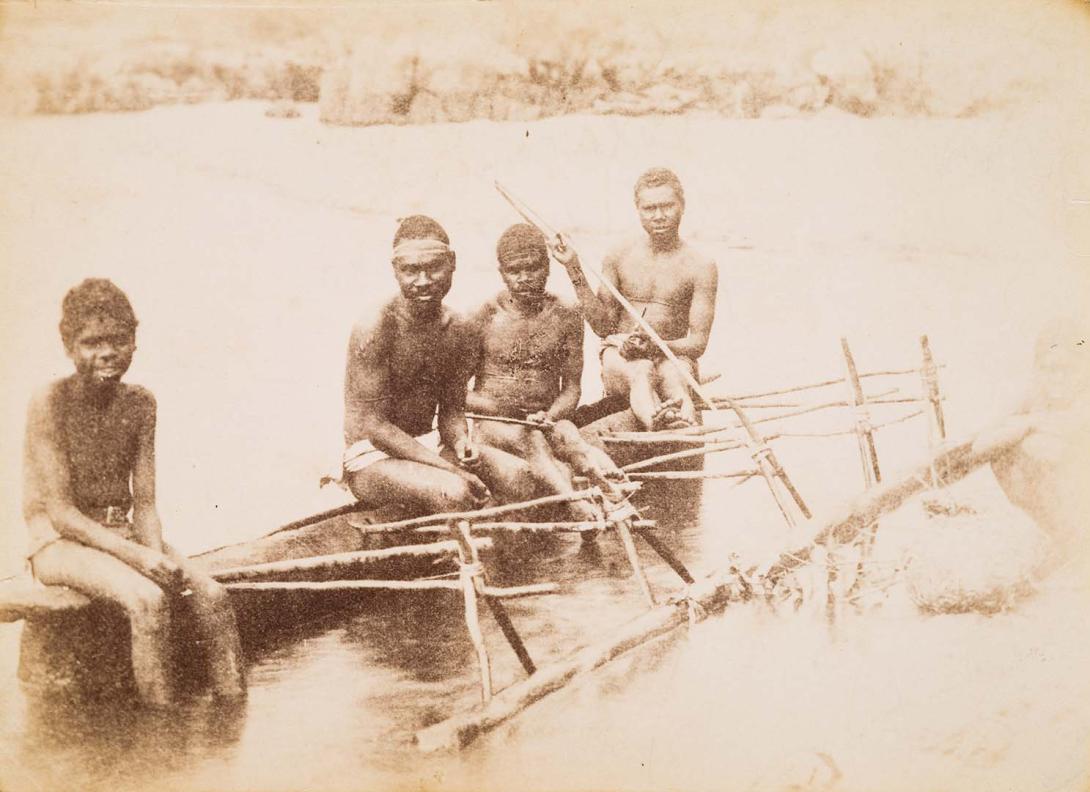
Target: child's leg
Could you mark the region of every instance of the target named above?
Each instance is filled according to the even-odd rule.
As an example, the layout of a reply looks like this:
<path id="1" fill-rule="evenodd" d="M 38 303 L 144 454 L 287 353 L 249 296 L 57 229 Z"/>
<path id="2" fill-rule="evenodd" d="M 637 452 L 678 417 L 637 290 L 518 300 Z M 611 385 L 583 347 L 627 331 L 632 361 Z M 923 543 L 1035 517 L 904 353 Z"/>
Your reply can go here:
<path id="1" fill-rule="evenodd" d="M 655 366 L 659 389 L 663 402 L 674 400 L 678 400 L 680 417 L 685 422 L 694 426 L 697 422 L 696 412 L 688 384 L 676 367 L 668 358 L 662 358 Z M 681 364 L 687 366 L 691 374 L 695 371 L 695 367 L 691 361 L 683 357 L 678 357 Z"/>
<path id="2" fill-rule="evenodd" d="M 207 648 L 212 689 L 218 695 L 225 698 L 241 698 L 245 692 L 242 668 L 242 653 L 235 615 L 226 589 L 172 548 L 165 547 L 168 556 L 182 568 L 185 578 L 185 585 L 193 593 L 187 598 L 195 616 L 199 638 Z"/>
<path id="3" fill-rule="evenodd" d="M 631 410 L 644 429 L 651 430 L 658 403 L 653 384 L 654 366 L 653 362 L 647 359 L 627 360 L 622 358 L 618 349 L 610 347 L 604 350 L 601 357 L 603 383 L 606 393 L 610 395 L 619 394 L 628 396 Z"/>
<path id="4" fill-rule="evenodd" d="M 170 632 L 170 617 L 167 596 L 156 584 L 112 555 L 62 538 L 42 548 L 32 559 L 33 570 L 36 578 L 43 583 L 64 585 L 92 597 L 107 599 L 120 604 L 129 616 L 132 636 L 132 661 L 135 681 L 141 700 L 155 706 L 164 706 L 170 703 L 172 693 L 168 667 Z"/>

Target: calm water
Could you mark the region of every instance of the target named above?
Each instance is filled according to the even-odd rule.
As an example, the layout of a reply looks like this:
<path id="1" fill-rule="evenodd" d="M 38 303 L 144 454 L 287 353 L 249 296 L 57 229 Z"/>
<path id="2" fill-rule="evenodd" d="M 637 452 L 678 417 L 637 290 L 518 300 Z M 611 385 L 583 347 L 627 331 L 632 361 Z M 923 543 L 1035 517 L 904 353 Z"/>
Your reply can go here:
<path id="1" fill-rule="evenodd" d="M 466 631 L 460 593 L 440 591 L 364 595 L 339 610 L 324 609 L 291 628 L 263 636 L 251 650 L 249 701 L 229 710 L 200 697 L 189 699 L 178 714 L 167 716 L 141 712 L 130 699 L 100 701 L 22 691 L 8 717 L 5 750 L 20 768 L 8 779 L 13 788 L 116 788 L 164 786 L 264 789 L 369 785 L 367 781 L 420 775 L 422 758 L 411 744 L 413 731 L 473 706 L 480 698 L 476 656 Z M 491 582 L 502 585 L 551 580 L 563 585 L 562 595 L 508 601 L 508 610 L 539 667 L 605 634 L 643 611 L 644 604 L 619 541 L 607 536 L 592 544 L 568 536 L 509 546 L 500 558 L 490 553 Z M 691 562 L 701 551 L 699 487 L 687 486 L 688 496 L 645 509 L 646 516 L 663 519 L 661 532 Z M 491 616 L 481 611 L 497 689 L 525 676 Z M 649 577 L 660 594 L 677 588 L 679 580 L 644 547 Z M 449 758 L 425 761 L 441 773 Z"/>
<path id="2" fill-rule="evenodd" d="M 705 359 L 725 390 L 744 391 L 840 376 L 839 336 L 849 337 L 861 369 L 912 366 L 924 331 L 941 361 L 951 431 L 973 431 L 1017 398 L 1040 322 L 1086 293 L 1086 266 L 1069 244 L 1068 168 L 1047 124 L 836 119 L 747 123 L 699 118 L 562 118 L 526 125 L 489 123 L 356 129 L 323 127 L 309 110 L 294 123 L 267 120 L 259 103 L 166 108 L 134 115 L 20 119 L 0 125 L 3 249 L 2 320 L 20 340 L 7 351 L 8 385 L 0 396 L 0 429 L 8 450 L 19 448 L 28 394 L 68 368 L 55 335 L 56 311 L 65 289 L 89 274 L 112 277 L 130 292 L 142 324 L 132 378 L 159 396 L 159 498 L 168 540 L 190 553 L 255 536 L 286 520 L 331 505 L 314 483 L 339 456 L 343 352 L 349 326 L 367 303 L 393 289 L 385 257 L 395 217 L 423 210 L 447 222 L 460 256 L 452 304 L 468 308 L 498 289 L 492 245 L 512 217 L 490 185 L 497 175 L 576 236 L 590 261 L 636 228 L 629 197 L 633 176 L 654 162 L 676 167 L 688 187 L 684 233 L 718 260 L 722 274 L 715 335 Z M 909 611 L 829 631 L 821 620 L 738 609 L 704 625 L 672 652 L 657 644 L 554 696 L 461 757 L 421 758 L 409 744 L 411 733 L 477 702 L 477 673 L 457 594 L 437 592 L 365 600 L 268 641 L 254 657 L 246 706 L 227 713 L 199 700 L 166 722 L 137 714 L 127 705 L 78 707 L 26 698 L 13 685 L 18 629 L 0 629 L 0 786 L 6 789 L 373 789 L 378 787 L 707 789 L 813 786 L 831 756 L 846 789 L 999 789 L 1011 777 L 1018 789 L 1064 789 L 1072 756 L 1084 756 L 1090 727 L 1074 702 L 1088 701 L 1085 611 L 1048 597 L 1035 610 L 998 617 L 920 619 Z M 643 603 L 616 542 L 605 539 L 596 558 L 571 541 L 540 550 L 510 577 L 563 583 L 564 595 L 511 602 L 512 615 L 539 665 L 579 647 L 642 611 Z M 731 551 L 749 560 L 790 540 L 757 481 L 735 489 L 710 482 L 701 503 L 658 500 L 648 514 L 662 522 L 696 572 L 718 567 Z M 776 450 L 816 513 L 857 491 L 861 484 L 854 440 L 783 441 Z M 878 449 L 888 476 L 923 453 L 926 431 L 911 422 L 882 432 Z M 522 672 L 489 616 L 483 618 L 498 687 L 518 680 Z M 6 574 L 17 571 L 24 538 L 14 529 L 1 534 Z M 672 573 L 645 553 L 659 591 L 676 585 Z M 2 479 L 18 482 L 19 454 L 0 457 Z M 5 526 L 20 525 L 17 498 L 0 503 Z M 595 397 L 597 369 L 586 366 L 585 398 Z M 799 428 L 832 429 L 830 415 Z"/>

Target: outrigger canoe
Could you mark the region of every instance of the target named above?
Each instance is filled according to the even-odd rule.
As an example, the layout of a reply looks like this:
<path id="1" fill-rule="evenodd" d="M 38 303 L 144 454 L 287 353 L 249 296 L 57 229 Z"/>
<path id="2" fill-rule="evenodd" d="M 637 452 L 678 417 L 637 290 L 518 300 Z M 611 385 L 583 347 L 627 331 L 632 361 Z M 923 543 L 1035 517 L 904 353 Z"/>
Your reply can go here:
<path id="1" fill-rule="evenodd" d="M 396 590 L 401 581 L 406 588 L 453 587 L 452 581 L 438 579 L 458 570 L 458 545 L 435 516 L 405 520 L 396 510 L 361 510 L 357 504 L 351 504 L 291 523 L 261 537 L 199 553 L 190 559 L 230 589 L 245 650 L 252 655 L 268 643 L 286 639 L 308 623 L 359 601 L 361 591 L 373 585 L 376 591 Z M 131 686 L 129 634 L 123 613 L 110 603 L 93 602 L 81 594 L 59 586 L 42 586 L 26 576 L 0 583 L 0 622 L 26 621 L 21 642 L 19 677 L 28 686 L 49 688 L 77 686 L 89 690 L 108 690 Z M 598 531 L 599 525 L 563 521 L 566 516 L 545 498 L 546 502 L 514 515 L 524 523 L 474 521 L 474 542 L 492 564 L 507 558 L 524 565 L 530 555 L 555 543 L 557 531 L 580 534 Z M 683 447 L 676 444 L 649 443 L 639 450 L 645 458 Z M 185 609 L 178 609 L 179 647 L 189 645 Z M 516 553 L 488 554 L 494 545 L 489 528 L 505 528 L 495 539 L 504 551 L 516 545 Z M 510 542 L 508 530 L 513 526 L 532 539 Z M 186 651 L 179 651 L 178 659 L 184 667 L 201 665 L 186 661 Z M 632 447 L 626 445 L 622 461 L 633 461 Z"/>

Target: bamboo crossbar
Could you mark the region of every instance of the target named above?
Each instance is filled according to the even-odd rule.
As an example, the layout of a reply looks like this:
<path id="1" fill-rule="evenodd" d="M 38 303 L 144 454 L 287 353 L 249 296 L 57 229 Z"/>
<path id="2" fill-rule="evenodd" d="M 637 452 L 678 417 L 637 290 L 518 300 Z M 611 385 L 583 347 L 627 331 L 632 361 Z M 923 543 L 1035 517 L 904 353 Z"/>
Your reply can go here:
<path id="1" fill-rule="evenodd" d="M 601 492 L 597 487 L 575 492 L 552 495 L 518 503 L 502 505 L 469 511 L 435 514 L 393 522 L 357 526 L 361 533 L 379 533 L 413 529 L 438 523 L 447 523 L 463 520 L 474 521 L 499 516 L 542 506 L 576 502 L 582 500 L 591 500 L 602 497 Z"/>
<path id="2" fill-rule="evenodd" d="M 247 565 L 219 570 L 212 573 L 212 577 L 221 582 L 234 582 L 274 575 L 371 565 L 396 558 L 457 554 L 458 544 L 452 540 L 415 545 L 410 545 L 373 550 L 355 551 Z M 493 543 L 491 539 L 484 537 L 474 539 L 479 548 L 488 548 Z"/>
<path id="3" fill-rule="evenodd" d="M 493 522 L 473 523 L 470 528 L 474 532 L 524 532 L 537 533 L 546 532 L 569 533 L 586 533 L 610 529 L 611 521 L 607 520 L 599 522 Z M 415 530 L 420 533 L 446 533 L 447 529 L 442 526 L 424 526 Z M 657 524 L 652 520 L 640 520 L 633 522 L 638 528 L 654 528 Z"/>
<path id="4" fill-rule="evenodd" d="M 846 378 L 842 377 L 816 383 L 797 386 L 764 392 L 731 396 L 736 401 L 740 401 L 782 395 L 827 387 L 844 383 Z M 861 373 L 859 375 L 861 379 L 884 376 L 895 376 L 921 373 L 919 368 L 908 368 L 910 369 L 884 370 Z"/>
<path id="5" fill-rule="evenodd" d="M 229 582 L 222 585 L 229 591 L 285 592 L 299 591 L 318 592 L 365 590 L 450 590 L 461 591 L 463 587 L 461 582 L 455 579 L 384 580 L 364 580 L 308 581 L 251 581 Z M 555 583 L 540 583 L 513 587 L 484 587 L 483 593 L 492 597 L 509 598 L 556 593 L 560 587 Z"/>
<path id="6" fill-rule="evenodd" d="M 662 480 L 694 480 L 739 478 L 747 479 L 760 474 L 759 470 L 752 469 L 733 472 L 699 471 L 668 471 L 634 472 L 629 474 L 632 479 L 639 481 Z"/>
<path id="7" fill-rule="evenodd" d="M 738 443 L 729 442 L 717 443 L 711 442 L 705 444 L 701 447 L 663 454 L 628 464 L 622 467 L 623 472 L 630 473 L 668 462 L 731 450 L 735 450 L 741 447 Z"/>
<path id="8" fill-rule="evenodd" d="M 404 580 L 366 580 L 308 581 L 250 581 L 225 583 L 224 587 L 230 591 L 254 591 L 277 592 L 302 591 L 337 591 L 360 590 L 427 590 L 444 589 L 460 591 L 462 587 L 458 580 L 438 579 Z"/>

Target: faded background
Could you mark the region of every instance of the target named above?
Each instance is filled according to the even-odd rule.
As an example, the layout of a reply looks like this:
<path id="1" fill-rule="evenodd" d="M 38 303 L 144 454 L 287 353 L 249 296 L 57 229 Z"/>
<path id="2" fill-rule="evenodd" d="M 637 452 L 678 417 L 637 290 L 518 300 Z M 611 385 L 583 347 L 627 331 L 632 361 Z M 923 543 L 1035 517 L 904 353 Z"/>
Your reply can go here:
<path id="1" fill-rule="evenodd" d="M 386 262 L 397 217 L 425 211 L 445 223 L 460 258 L 451 303 L 468 309 L 498 289 L 493 242 L 515 217 L 491 187 L 496 177 L 572 237 L 590 263 L 639 228 L 631 200 L 632 182 L 652 164 L 676 169 L 688 193 L 683 234 L 720 263 L 719 310 L 704 370 L 722 372 L 717 392 L 742 392 L 840 376 L 839 337 L 847 336 L 863 369 L 915 366 L 922 332 L 941 361 L 948 423 L 955 436 L 974 431 L 1011 408 L 1025 387 L 1036 331 L 1056 314 L 1085 312 L 1090 263 L 1090 7 L 1084 2 L 735 2 L 636 4 L 373 3 L 292 6 L 0 3 L 0 320 L 5 346 L 0 407 L 3 575 L 20 571 L 19 470 L 25 404 L 34 388 L 69 371 L 56 329 L 63 292 L 85 276 L 108 276 L 129 292 L 141 322 L 131 379 L 158 395 L 160 505 L 168 540 L 189 552 L 258 535 L 342 498 L 316 482 L 339 459 L 343 355 L 351 321 L 395 288 Z M 1020 613 L 866 625 L 846 644 L 833 642 L 812 622 L 767 622 L 743 612 L 642 674 L 583 687 L 463 763 L 427 772 L 403 759 L 363 771 L 347 759 L 357 723 L 344 711 L 344 737 L 313 759 L 290 734 L 290 707 L 319 694 L 291 688 L 293 679 L 346 679 L 377 673 L 336 648 L 319 665 L 305 651 L 288 658 L 260 717 L 273 724 L 224 768 L 195 760 L 170 781 L 181 788 L 344 788 L 411 783 L 577 788 L 808 788 L 808 765 L 778 777 L 785 756 L 835 755 L 841 789 L 1000 789 L 1085 789 L 1087 718 L 1068 703 L 1084 698 L 1085 622 L 1062 622 L 1066 600 L 1052 599 Z M 781 458 L 813 507 L 829 507 L 860 488 L 853 440 L 784 446 Z M 708 487 L 718 520 L 729 514 L 728 549 L 775 546 L 780 537 L 767 499 Z M 879 449 L 890 473 L 917 461 L 926 446 L 923 427 L 893 434 Z M 599 393 L 596 356 L 587 354 L 585 400 Z M 734 712 L 733 731 L 716 714 L 685 722 L 705 704 Z M 257 759 L 259 742 L 281 751 L 274 775 Z M 957 691 L 943 716 L 930 706 Z M 384 754 L 381 739 L 355 761 Z M 571 294 L 559 272 L 550 286 Z M 923 688 L 901 687 L 921 672 Z"/>

